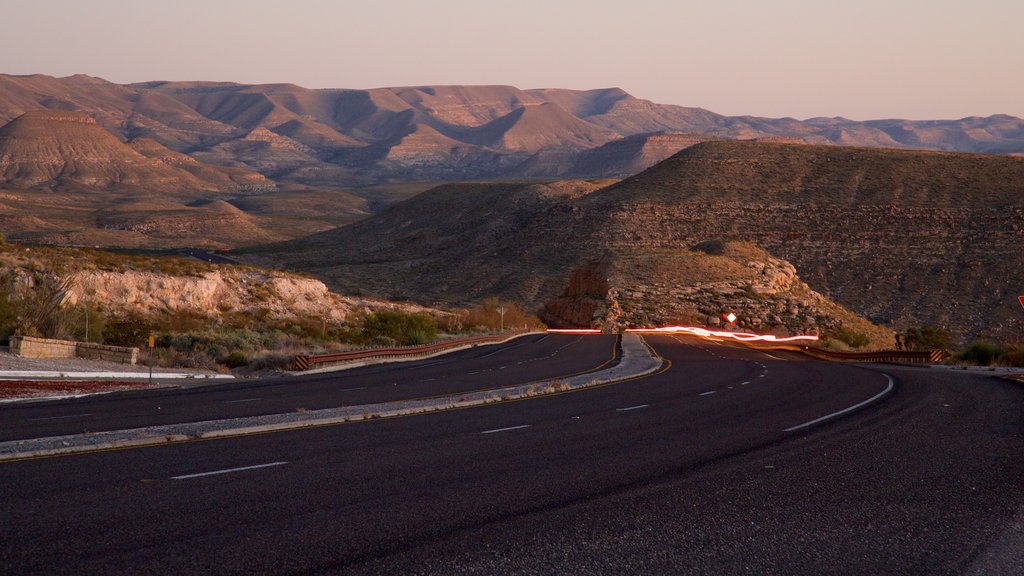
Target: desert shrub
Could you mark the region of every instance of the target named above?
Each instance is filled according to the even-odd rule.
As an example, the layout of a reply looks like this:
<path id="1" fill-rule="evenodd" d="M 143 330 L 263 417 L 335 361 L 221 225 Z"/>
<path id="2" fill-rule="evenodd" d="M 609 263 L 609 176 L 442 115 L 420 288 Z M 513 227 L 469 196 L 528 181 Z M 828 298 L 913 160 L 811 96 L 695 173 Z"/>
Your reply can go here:
<path id="1" fill-rule="evenodd" d="M 230 353 L 219 361 L 229 368 L 238 368 L 246 365 L 250 362 L 245 354 L 237 350 Z"/>
<path id="2" fill-rule="evenodd" d="M 842 327 L 831 335 L 833 339 L 840 341 L 853 349 L 861 348 L 867 345 L 871 341 L 867 335 Z"/>
<path id="3" fill-rule="evenodd" d="M 104 334 L 105 343 L 117 346 L 142 347 L 148 346 L 148 337 L 153 331 L 153 325 L 148 319 L 135 311 L 127 314 L 109 319 L 106 323 Z"/>
<path id="4" fill-rule="evenodd" d="M 909 350 L 944 350 L 948 348 L 949 344 L 950 335 L 945 329 L 926 325 L 919 328 L 909 327 L 905 333 L 901 335 L 904 347 Z"/>
<path id="5" fill-rule="evenodd" d="M 24 295 L 15 302 L 18 312 L 18 326 L 25 335 L 49 338 L 70 338 L 71 316 L 62 305 L 63 301 L 73 282 L 70 278 L 58 279 L 42 274 L 35 274 L 32 278 L 32 283 Z"/>
<path id="6" fill-rule="evenodd" d="M 982 366 L 989 366 L 1000 354 L 1000 350 L 996 345 L 986 342 L 974 342 L 962 351 L 956 356 L 958 360 Z"/>
<path id="7" fill-rule="evenodd" d="M 106 316 L 101 306 L 89 303 L 80 303 L 64 309 L 70 321 L 69 335 L 73 340 L 88 342 L 101 343 L 105 342 Z"/>
<path id="8" fill-rule="evenodd" d="M 387 345 L 394 343 L 401 345 L 417 345 L 429 343 L 436 338 L 437 328 L 434 318 L 427 314 L 421 313 L 411 314 L 395 311 L 380 311 L 366 316 L 361 327 L 362 337 L 369 342 Z"/>
<path id="9" fill-rule="evenodd" d="M 476 307 L 458 312 L 459 321 L 448 321 L 449 325 L 457 325 L 466 331 L 477 330 L 493 330 L 529 327 L 540 327 L 544 324 L 534 315 L 526 313 L 513 303 L 500 301 L 496 298 L 489 298 L 484 300 Z M 502 321 L 502 308 L 504 312 L 504 317 Z"/>

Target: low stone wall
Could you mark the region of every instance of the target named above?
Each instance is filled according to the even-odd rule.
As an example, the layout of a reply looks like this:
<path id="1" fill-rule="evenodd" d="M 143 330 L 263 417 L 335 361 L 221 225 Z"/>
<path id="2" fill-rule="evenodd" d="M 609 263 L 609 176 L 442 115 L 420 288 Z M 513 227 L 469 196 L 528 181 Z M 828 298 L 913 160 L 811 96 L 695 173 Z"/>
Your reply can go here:
<path id="1" fill-rule="evenodd" d="M 40 359 L 80 358 L 106 361 L 133 365 L 137 363 L 139 348 L 117 347 L 85 342 L 79 342 L 29 337 L 12 336 L 10 340 L 10 351 L 17 356 Z"/>

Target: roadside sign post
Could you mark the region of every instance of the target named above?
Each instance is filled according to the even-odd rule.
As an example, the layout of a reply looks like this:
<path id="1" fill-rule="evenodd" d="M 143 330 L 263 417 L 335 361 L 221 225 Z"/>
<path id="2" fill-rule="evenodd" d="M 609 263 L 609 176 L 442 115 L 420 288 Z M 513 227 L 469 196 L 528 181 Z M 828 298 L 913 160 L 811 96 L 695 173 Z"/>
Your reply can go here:
<path id="1" fill-rule="evenodd" d="M 149 349 L 149 384 L 152 385 L 153 377 L 153 355 L 155 344 L 155 336 L 151 334 L 148 341 Z"/>
<path id="2" fill-rule="evenodd" d="M 1024 295 L 1020 296 L 1019 295 L 1018 299 L 1023 308 L 1024 306 Z"/>

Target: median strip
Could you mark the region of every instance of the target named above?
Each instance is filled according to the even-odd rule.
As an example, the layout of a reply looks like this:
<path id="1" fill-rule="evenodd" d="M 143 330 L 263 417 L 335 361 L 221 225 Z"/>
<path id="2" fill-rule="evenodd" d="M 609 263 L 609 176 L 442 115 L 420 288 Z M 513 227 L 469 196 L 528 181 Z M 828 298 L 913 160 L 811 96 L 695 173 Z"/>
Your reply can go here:
<path id="1" fill-rule="evenodd" d="M 662 359 L 654 355 L 638 334 L 624 334 L 621 341 L 622 353 L 620 361 L 613 366 L 596 372 L 487 390 L 467 392 L 430 398 L 387 402 L 373 404 L 219 420 L 156 426 L 124 430 L 0 442 L 0 461 L 128 447 L 146 446 L 184 441 L 297 429 L 479 406 L 492 403 L 535 397 L 619 382 L 655 373 L 663 366 Z"/>

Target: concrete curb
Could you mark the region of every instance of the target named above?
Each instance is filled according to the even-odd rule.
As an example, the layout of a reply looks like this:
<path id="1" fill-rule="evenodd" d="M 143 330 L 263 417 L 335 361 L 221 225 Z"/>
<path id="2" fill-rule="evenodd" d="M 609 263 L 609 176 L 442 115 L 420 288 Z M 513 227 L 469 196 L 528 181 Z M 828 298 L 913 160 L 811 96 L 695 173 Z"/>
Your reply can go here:
<path id="1" fill-rule="evenodd" d="M 134 429 L 0 442 L 0 461 L 119 448 L 147 446 L 202 439 L 289 430 L 470 407 L 564 392 L 623 381 L 654 373 L 663 366 L 662 359 L 654 355 L 641 337 L 635 334 L 624 334 L 622 338 L 622 359 L 617 365 L 597 372 L 559 379 L 516 385 L 492 390 L 462 393 L 431 398 L 251 417 L 157 426 Z"/>
<path id="2" fill-rule="evenodd" d="M 512 335 L 502 340 L 498 341 L 470 344 L 455 347 L 439 351 L 432 354 L 402 357 L 378 358 L 346 362 L 307 370 L 286 372 L 289 376 L 298 376 L 326 373 L 340 371 L 379 364 L 414 361 L 428 359 L 475 347 L 502 344 L 521 337 L 532 335 L 546 334 L 546 332 L 536 331 Z"/>

